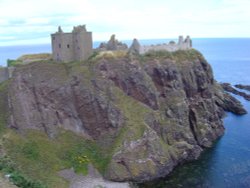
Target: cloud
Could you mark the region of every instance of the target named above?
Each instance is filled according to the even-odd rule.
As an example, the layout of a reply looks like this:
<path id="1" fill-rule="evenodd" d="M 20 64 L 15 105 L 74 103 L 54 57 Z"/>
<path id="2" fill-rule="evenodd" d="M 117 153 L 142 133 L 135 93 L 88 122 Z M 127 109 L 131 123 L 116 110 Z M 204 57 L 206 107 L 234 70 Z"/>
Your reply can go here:
<path id="1" fill-rule="evenodd" d="M 74 25 L 87 24 L 87 28 L 93 32 L 94 40 L 107 40 L 111 34 L 116 33 L 118 38 L 124 39 L 141 38 L 171 38 L 176 37 L 181 34 L 186 35 L 188 34 L 194 37 L 249 37 L 250 23 L 250 11 L 248 11 L 250 4 L 250 0 L 212 0 L 208 1 L 192 0 L 188 1 L 184 0 L 173 1 L 169 0 L 156 0 L 152 1 L 138 0 L 137 1 L 131 0 L 122 1 L 112 0 L 69 0 L 45 0 L 41 1 L 27 0 L 17 1 L 19 0 L 0 0 L 0 45 L 6 44 L 6 40 L 10 38 L 10 44 L 17 42 L 17 40 L 24 42 L 28 42 L 32 40 L 34 43 L 39 42 L 43 39 L 48 43 L 50 42 L 50 33 L 55 32 L 58 25 L 61 25 L 65 31 L 71 31 Z"/>

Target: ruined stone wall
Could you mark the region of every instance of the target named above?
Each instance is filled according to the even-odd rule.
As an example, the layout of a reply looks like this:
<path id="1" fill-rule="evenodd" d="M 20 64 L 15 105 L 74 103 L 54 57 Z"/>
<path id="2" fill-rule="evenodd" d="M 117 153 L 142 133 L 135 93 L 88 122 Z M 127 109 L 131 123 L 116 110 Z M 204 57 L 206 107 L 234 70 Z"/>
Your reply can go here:
<path id="1" fill-rule="evenodd" d="M 52 50 L 53 58 L 55 61 L 62 62 L 79 61 L 86 60 L 92 53 L 93 48 L 92 43 L 92 33 L 86 31 L 85 25 L 81 26 L 78 26 L 73 29 L 72 33 L 63 33 L 63 32 L 60 26 L 58 29 L 58 33 L 57 31 L 56 33 L 51 35 L 52 45 Z"/>
<path id="2" fill-rule="evenodd" d="M 178 44 L 161 44 L 155 45 L 145 46 L 141 46 L 140 49 L 140 54 L 144 54 L 149 51 L 160 51 L 162 50 L 172 52 L 179 50 L 184 50 L 192 48 L 186 43 L 184 43 L 180 45 Z"/>
<path id="3" fill-rule="evenodd" d="M 11 78 L 12 78 L 15 68 L 16 67 L 7 67 L 8 73 L 8 79 Z"/>
<path id="4" fill-rule="evenodd" d="M 154 45 L 142 46 L 140 46 L 139 51 L 140 54 L 144 54 L 150 51 L 166 51 L 173 52 L 179 50 L 184 50 L 191 49 L 192 47 L 192 42 L 189 36 L 188 36 L 184 41 L 182 36 L 180 36 L 178 42 L 179 43 L 176 43 L 172 41 L 171 42 L 167 44 L 168 43 Z"/>
<path id="5" fill-rule="evenodd" d="M 13 67 L 1 67 L 0 70 L 0 83 L 5 82 L 3 81 L 7 80 L 12 77 L 13 71 L 16 69 Z"/>
<path id="6" fill-rule="evenodd" d="M 8 70 L 9 69 L 5 67 L 1 67 L 0 70 L 0 83 L 1 83 L 9 78 Z"/>
<path id="7" fill-rule="evenodd" d="M 90 32 L 81 32 L 79 33 L 73 33 L 74 52 L 74 56 L 75 60 L 81 60 L 79 61 L 85 60 L 92 54 L 93 50 L 92 37 L 92 33 Z"/>
<path id="8" fill-rule="evenodd" d="M 142 46 L 140 48 L 140 54 L 144 54 L 149 51 L 161 51 L 161 50 L 173 52 L 179 50 L 180 48 L 181 47 L 177 44 L 161 44 L 163 45 L 158 45 Z"/>
<path id="9" fill-rule="evenodd" d="M 56 61 L 63 61 L 67 62 L 75 60 L 74 59 L 74 50 L 72 33 L 57 33 L 52 35 L 52 45 L 53 59 Z"/>

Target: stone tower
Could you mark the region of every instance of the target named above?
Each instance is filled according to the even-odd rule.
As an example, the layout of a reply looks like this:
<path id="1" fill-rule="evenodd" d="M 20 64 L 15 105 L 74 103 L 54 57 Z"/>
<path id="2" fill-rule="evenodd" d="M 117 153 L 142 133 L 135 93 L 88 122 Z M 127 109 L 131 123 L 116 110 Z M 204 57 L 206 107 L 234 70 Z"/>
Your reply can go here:
<path id="1" fill-rule="evenodd" d="M 52 45 L 52 49 L 53 59 L 56 61 L 61 62 L 80 61 L 85 60 L 91 55 L 93 50 L 92 33 L 87 31 L 85 25 L 79 25 L 81 26 L 74 27 L 73 31 L 70 33 L 64 33 L 60 26 L 58 28 L 58 32 L 51 34 Z"/>
<path id="2" fill-rule="evenodd" d="M 181 45 L 182 45 L 184 41 L 183 36 L 179 36 L 178 44 Z"/>

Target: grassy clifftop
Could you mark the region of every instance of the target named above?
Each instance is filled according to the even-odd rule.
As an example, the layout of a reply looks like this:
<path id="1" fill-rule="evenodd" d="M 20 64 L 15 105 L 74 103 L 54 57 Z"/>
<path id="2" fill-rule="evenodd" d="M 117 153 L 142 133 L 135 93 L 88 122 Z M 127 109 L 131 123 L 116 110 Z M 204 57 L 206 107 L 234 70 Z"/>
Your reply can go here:
<path id="1" fill-rule="evenodd" d="M 13 59 L 8 59 L 7 62 L 7 66 L 10 67 L 21 65 L 30 64 L 28 63 L 36 62 L 47 61 L 52 60 L 52 55 L 48 53 L 41 53 L 39 54 L 29 54 L 23 55 L 15 60 Z"/>

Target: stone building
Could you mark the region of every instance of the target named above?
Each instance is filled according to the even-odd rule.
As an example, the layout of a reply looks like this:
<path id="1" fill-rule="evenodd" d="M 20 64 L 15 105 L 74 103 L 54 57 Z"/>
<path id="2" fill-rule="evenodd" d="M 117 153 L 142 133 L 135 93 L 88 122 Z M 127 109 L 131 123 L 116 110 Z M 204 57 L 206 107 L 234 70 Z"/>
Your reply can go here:
<path id="1" fill-rule="evenodd" d="M 80 61 L 85 60 L 92 54 L 93 49 L 92 32 L 88 32 L 86 29 L 85 25 L 79 25 L 81 26 L 74 27 L 72 32 L 70 33 L 64 33 L 59 25 L 57 33 L 51 34 L 52 46 L 52 50 L 53 60 L 60 62 Z"/>
<path id="2" fill-rule="evenodd" d="M 173 42 L 175 41 L 171 41 L 167 44 L 168 43 L 163 44 L 151 45 L 145 45 L 141 46 L 137 40 L 134 40 L 130 48 L 130 50 L 135 50 L 139 52 L 140 54 L 144 54 L 150 51 L 167 51 L 172 52 L 180 50 L 187 50 L 192 48 L 192 41 L 188 35 L 184 41 L 183 36 L 179 36 L 179 39 L 177 43 Z M 135 47 L 136 45 L 136 49 L 134 49 Z"/>

